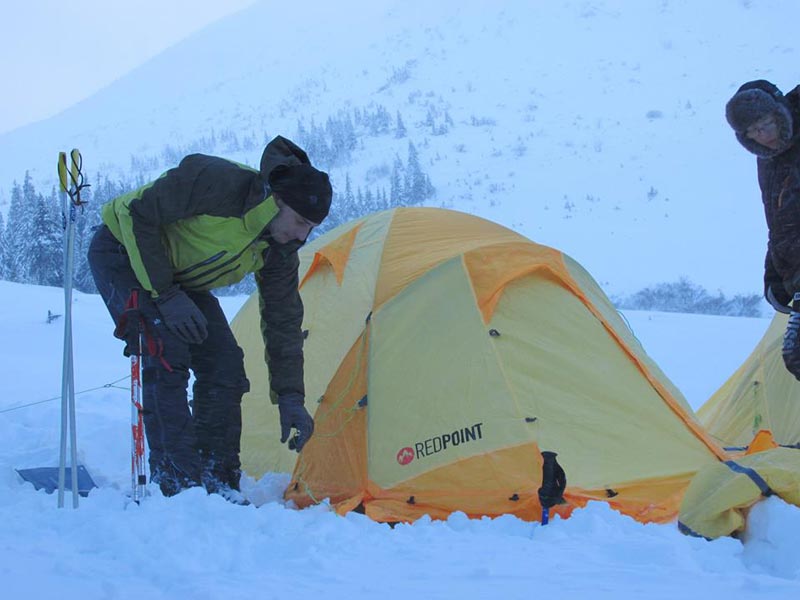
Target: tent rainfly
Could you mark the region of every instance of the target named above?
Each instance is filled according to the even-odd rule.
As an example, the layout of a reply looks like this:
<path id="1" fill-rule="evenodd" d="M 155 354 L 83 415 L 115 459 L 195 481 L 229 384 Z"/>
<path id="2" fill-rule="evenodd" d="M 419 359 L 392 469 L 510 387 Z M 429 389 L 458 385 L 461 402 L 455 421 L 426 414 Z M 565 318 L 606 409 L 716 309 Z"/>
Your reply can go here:
<path id="1" fill-rule="evenodd" d="M 316 432 L 299 456 L 279 444 L 277 409 L 270 404 L 256 296 L 250 298 L 233 321 L 233 330 L 243 350 L 251 389 L 243 401 L 242 461 L 246 473 L 257 478 L 269 471 L 292 471 L 285 497 L 304 507 L 327 499 L 339 513 L 358 509 L 377 521 L 412 521 L 426 514 L 439 519 L 459 510 L 472 517 L 511 514 L 534 521 L 542 517 L 537 495 L 542 478 L 542 451 L 555 451 L 567 477 L 566 503 L 551 509 L 563 515 L 591 500 L 602 500 L 642 522 L 663 522 L 676 518 L 681 497 L 695 472 L 726 457 L 700 425 L 683 397 L 650 359 L 591 276 L 571 258 L 491 222 L 459 212 L 429 208 L 398 208 L 361 218 L 330 231 L 301 250 L 300 288 L 304 303 L 306 405 L 315 416 Z"/>
<path id="2" fill-rule="evenodd" d="M 698 411 L 698 417 L 711 435 L 724 446 L 733 449 L 745 449 L 759 430 L 770 430 L 777 445 L 793 446 L 800 444 L 800 384 L 785 368 L 781 352 L 784 334 L 789 316 L 777 313 L 755 349 L 740 367 Z"/>
<path id="3" fill-rule="evenodd" d="M 688 535 L 712 539 L 727 535 L 739 537 L 745 530 L 747 516 L 751 507 L 766 497 L 776 495 L 786 502 L 800 507 L 800 449 L 780 447 L 743 455 L 737 458 L 706 466 L 696 474 L 686 491 L 680 509 L 678 526 L 680 530 Z"/>

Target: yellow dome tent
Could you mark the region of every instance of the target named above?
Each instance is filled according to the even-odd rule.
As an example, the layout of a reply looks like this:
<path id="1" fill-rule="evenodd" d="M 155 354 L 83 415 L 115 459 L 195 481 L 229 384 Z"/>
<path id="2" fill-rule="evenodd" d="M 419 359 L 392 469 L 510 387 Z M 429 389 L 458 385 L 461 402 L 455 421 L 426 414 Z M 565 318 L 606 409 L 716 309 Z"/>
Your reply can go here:
<path id="1" fill-rule="evenodd" d="M 675 517 L 685 488 L 697 470 L 725 456 L 696 420 L 686 401 L 646 354 L 591 276 L 569 257 L 486 220 L 458 212 L 428 208 L 398 208 L 344 224 L 301 249 L 300 288 L 304 303 L 306 405 L 315 415 L 316 432 L 299 456 L 279 444 L 277 409 L 270 404 L 256 296 L 249 299 L 232 324 L 244 354 L 252 389 L 243 401 L 242 461 L 245 471 L 256 478 L 269 471 L 293 471 L 285 496 L 303 507 L 328 498 L 338 512 L 359 509 L 378 521 L 409 521 L 426 514 L 441 519 L 457 509 L 471 516 L 513 514 L 532 520 L 541 517 L 537 494 L 542 475 L 541 451 L 554 451 L 567 476 L 567 504 L 552 509 L 563 514 L 596 498 L 641 521 L 663 522 Z"/>
<path id="2" fill-rule="evenodd" d="M 745 529 L 747 516 L 751 507 L 768 496 L 776 495 L 786 502 L 800 507 L 800 448 L 773 448 L 704 467 L 694 477 L 686 491 L 680 509 L 678 528 L 686 534 L 711 539 L 727 535 L 739 536 Z"/>
<path id="3" fill-rule="evenodd" d="M 748 446 L 759 430 L 770 430 L 777 444 L 790 446 L 800 444 L 800 383 L 786 370 L 781 353 L 783 337 L 789 317 L 777 312 L 770 325 L 759 343 L 743 364 L 698 411 L 698 417 L 709 433 L 725 447 L 742 448 Z"/>
<path id="4" fill-rule="evenodd" d="M 730 452 L 730 460 L 707 466 L 700 470 L 686 490 L 680 509 L 679 527 L 686 533 L 711 539 L 725 535 L 740 535 L 744 530 L 749 509 L 766 496 L 775 495 L 792 504 L 800 505 L 800 450 L 792 448 L 777 448 L 778 444 L 792 447 L 800 442 L 800 385 L 786 369 L 781 354 L 783 337 L 789 316 L 777 313 L 757 346 L 740 367 L 698 411 L 698 417 L 712 436 Z"/>

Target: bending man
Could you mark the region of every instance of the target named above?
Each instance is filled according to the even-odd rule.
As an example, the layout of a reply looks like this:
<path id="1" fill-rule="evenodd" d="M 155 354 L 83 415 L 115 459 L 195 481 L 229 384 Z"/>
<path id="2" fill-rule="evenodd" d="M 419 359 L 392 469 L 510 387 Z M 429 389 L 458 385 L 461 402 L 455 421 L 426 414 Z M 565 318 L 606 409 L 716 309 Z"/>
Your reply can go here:
<path id="1" fill-rule="evenodd" d="M 132 290 L 140 290 L 138 312 L 144 324 L 148 347 L 143 357 L 143 408 L 146 435 L 150 452 L 151 481 L 158 483 L 163 494 L 169 497 L 188 487 L 204 485 L 208 492 L 226 495 L 240 488 L 241 397 L 250 388 L 244 372 L 243 357 L 218 302 L 209 290 L 240 281 L 247 273 L 255 272 L 260 298 L 261 326 L 266 346 L 272 400 L 279 407 L 283 443 L 296 431 L 289 444 L 299 452 L 313 432 L 313 420 L 304 407 L 302 305 L 298 289 L 298 250 L 310 233 L 328 214 L 333 193 L 327 174 L 312 167 L 306 153 L 292 142 L 279 136 L 266 145 L 258 171 L 218 157 L 194 154 L 150 184 L 110 201 L 102 209 L 103 226 L 98 229 L 89 248 L 89 261 L 95 282 L 117 326 L 115 334 L 127 342 L 126 354 L 132 353 L 139 331 L 125 322 Z M 190 412 L 186 395 L 190 372 L 194 372 L 193 406 Z"/>

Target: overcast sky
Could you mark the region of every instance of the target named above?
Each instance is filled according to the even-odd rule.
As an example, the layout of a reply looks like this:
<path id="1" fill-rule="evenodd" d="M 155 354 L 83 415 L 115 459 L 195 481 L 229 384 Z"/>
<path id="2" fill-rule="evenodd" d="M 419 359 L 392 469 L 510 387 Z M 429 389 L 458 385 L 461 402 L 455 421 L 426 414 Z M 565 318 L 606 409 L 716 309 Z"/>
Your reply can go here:
<path id="1" fill-rule="evenodd" d="M 6 3 L 0 23 L 0 71 L 3 75 L 4 94 L 0 94 L 0 133 L 49 117 L 87 97 L 183 38 L 226 15 L 253 4 L 256 0 L 138 0 L 134 2 L 120 2 L 105 0 L 28 0 Z"/>

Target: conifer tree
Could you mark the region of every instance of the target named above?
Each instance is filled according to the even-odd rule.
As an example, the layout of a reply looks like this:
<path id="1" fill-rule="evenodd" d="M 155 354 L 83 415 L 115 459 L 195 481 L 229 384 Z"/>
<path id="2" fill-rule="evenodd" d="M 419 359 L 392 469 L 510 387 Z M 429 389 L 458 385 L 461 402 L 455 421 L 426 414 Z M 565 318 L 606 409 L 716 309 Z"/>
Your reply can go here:
<path id="1" fill-rule="evenodd" d="M 423 172 L 420 164 L 418 152 L 412 142 L 409 142 L 408 153 L 404 182 L 407 202 L 414 204 L 418 204 L 431 197 L 434 192 L 429 176 Z"/>
<path id="2" fill-rule="evenodd" d="M 96 227 L 102 223 L 100 212 L 102 204 L 128 191 L 134 187 L 121 184 L 114 185 L 107 177 L 102 178 L 98 175 L 96 183 L 82 192 L 82 199 L 84 203 L 78 212 L 76 221 L 75 240 L 75 262 L 73 280 L 75 288 L 85 293 L 96 293 L 96 288 L 88 261 L 88 251 Z"/>
<path id="3" fill-rule="evenodd" d="M 399 157 L 395 157 L 392 172 L 390 178 L 390 201 L 393 206 L 401 206 L 405 204 L 406 196 L 404 186 L 404 167 Z"/>
<path id="4" fill-rule="evenodd" d="M 6 270 L 6 276 L 9 281 L 20 282 L 27 282 L 27 266 L 26 261 L 27 257 L 25 224 L 27 219 L 26 208 L 23 197 L 23 190 L 15 180 L 13 184 L 5 234 Z M 26 180 L 28 175 L 26 172 Z"/>
<path id="5" fill-rule="evenodd" d="M 379 209 L 384 211 L 392 207 L 389 201 L 385 187 L 382 187 L 380 193 L 380 198 Z"/>
<path id="6" fill-rule="evenodd" d="M 390 114 L 386 108 L 382 105 L 378 105 L 376 113 L 377 126 L 379 134 L 388 133 L 391 127 L 391 119 Z"/>
<path id="7" fill-rule="evenodd" d="M 37 195 L 33 203 L 32 218 L 29 228 L 30 234 L 30 242 L 28 248 L 28 270 L 29 282 L 40 285 L 57 286 L 63 284 L 63 239 L 61 221 L 55 195 L 55 189 L 47 201 L 41 194 Z"/>
<path id="8" fill-rule="evenodd" d="M 407 131 L 399 111 L 398 109 L 396 117 L 395 136 L 398 139 L 406 137 Z"/>
<path id="9" fill-rule="evenodd" d="M 5 234 L 6 234 L 5 222 L 2 211 L 0 214 L 0 280 L 7 280 L 6 269 L 6 259 L 7 255 L 6 250 Z"/>
<path id="10" fill-rule="evenodd" d="M 356 204 L 359 214 L 367 214 L 366 208 L 365 206 L 363 194 L 360 185 L 356 192 Z"/>
<path id="11" fill-rule="evenodd" d="M 364 205 L 365 211 L 361 214 L 369 214 L 377 211 L 377 207 L 371 188 L 367 187 L 364 194 Z"/>
<path id="12" fill-rule="evenodd" d="M 358 138 L 353 120 L 348 112 L 344 119 L 344 134 L 349 159 L 349 153 L 356 149 L 358 146 Z"/>
<path id="13" fill-rule="evenodd" d="M 346 164 L 350 161 L 351 151 L 356 147 L 356 140 L 351 120 L 348 115 L 340 111 L 338 118 L 329 118 L 326 125 L 326 132 L 330 139 L 327 145 L 330 149 L 330 166 L 334 166 Z"/>
<path id="14" fill-rule="evenodd" d="M 337 209 L 337 210 L 341 209 L 345 213 L 354 217 L 358 217 L 362 214 L 359 207 L 356 204 L 355 198 L 353 194 L 349 172 L 345 173 L 345 187 L 344 196 Z"/>
<path id="15" fill-rule="evenodd" d="M 424 201 L 424 176 L 420 167 L 418 153 L 413 143 L 409 141 L 408 150 L 408 158 L 405 171 L 404 184 L 407 200 L 411 203 L 418 203 Z"/>

